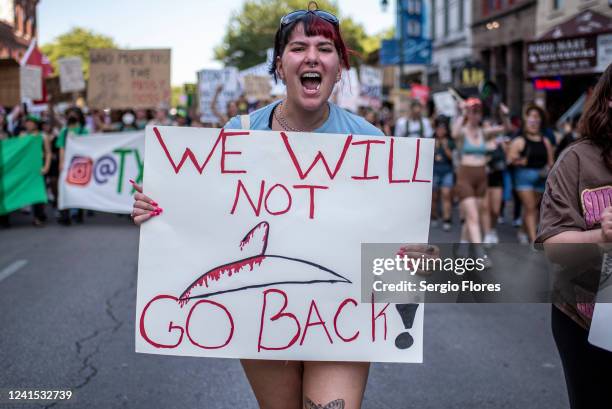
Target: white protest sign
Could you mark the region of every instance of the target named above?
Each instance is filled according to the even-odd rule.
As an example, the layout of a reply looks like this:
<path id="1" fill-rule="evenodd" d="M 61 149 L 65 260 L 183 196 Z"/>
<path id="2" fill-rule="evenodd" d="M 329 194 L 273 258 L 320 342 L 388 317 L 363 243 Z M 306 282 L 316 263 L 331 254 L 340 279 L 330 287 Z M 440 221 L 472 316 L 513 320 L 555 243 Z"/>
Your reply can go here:
<path id="1" fill-rule="evenodd" d="M 342 73 L 342 77 L 339 83 L 337 83 L 334 89 L 336 101 L 337 105 L 352 112 L 357 112 L 359 103 L 360 85 L 356 69 L 351 67 L 349 71 L 343 70 Z"/>
<path id="2" fill-rule="evenodd" d="M 596 69 L 599 73 L 605 71 L 608 66 L 612 63 L 612 34 L 601 34 L 597 36 L 597 65 Z"/>
<path id="3" fill-rule="evenodd" d="M 220 119 L 212 113 L 211 105 L 218 86 L 224 87 L 218 96 L 216 107 L 219 112 L 223 114 L 227 113 L 226 107 L 228 102 L 235 100 L 240 96 L 240 86 L 238 80 L 238 70 L 234 67 L 230 67 L 219 70 L 206 69 L 198 72 L 198 87 L 200 106 L 201 118 L 201 122 L 218 123 Z"/>
<path id="4" fill-rule="evenodd" d="M 447 84 L 452 82 L 452 70 L 449 59 L 443 59 L 443 60 L 439 62 L 438 70 L 439 80 L 441 84 Z"/>
<path id="5" fill-rule="evenodd" d="M 612 352 L 612 303 L 609 302 L 612 300 L 612 253 L 608 252 L 604 254 L 602 262 L 602 269 L 597 297 L 597 302 L 595 305 L 588 339 L 591 344 Z"/>
<path id="6" fill-rule="evenodd" d="M 423 346 L 423 305 L 412 304 L 411 325 L 405 325 L 400 306 L 383 303 L 361 303 L 361 244 L 368 242 L 418 243 L 428 241 L 433 151 L 433 140 L 345 135 L 314 134 L 165 127 L 148 127 L 146 139 L 144 192 L 158 202 L 164 212 L 141 226 L 135 332 L 137 352 L 174 355 L 266 359 L 421 362 Z M 395 340 L 401 335 L 411 340 L 405 344 Z"/>
<path id="7" fill-rule="evenodd" d="M 362 65 L 360 68 L 359 76 L 360 86 L 360 105 L 376 108 L 381 108 L 382 100 L 383 71 L 378 68 Z"/>
<path id="8" fill-rule="evenodd" d="M 69 57 L 67 58 L 63 58 L 58 60 L 60 75 L 60 89 L 62 93 L 74 92 L 84 90 L 85 88 L 85 83 L 83 75 L 82 62 L 81 57 Z"/>
<path id="9" fill-rule="evenodd" d="M 437 92 L 432 95 L 435 106 L 438 113 L 446 116 L 452 118 L 456 116 L 456 102 L 452 95 L 449 91 L 444 91 L 442 92 Z"/>
<path id="10" fill-rule="evenodd" d="M 109 133 L 82 136 L 68 135 L 66 145 L 64 165 L 60 175 L 58 208 L 79 208 L 96 210 L 115 213 L 130 213 L 132 209 L 134 192 L 129 180 L 130 178 L 141 184 L 144 153 L 144 131 Z"/>
<path id="11" fill-rule="evenodd" d="M 26 65 L 21 67 L 20 68 L 20 91 L 22 100 L 25 99 L 38 100 L 42 99 L 42 67 Z"/>

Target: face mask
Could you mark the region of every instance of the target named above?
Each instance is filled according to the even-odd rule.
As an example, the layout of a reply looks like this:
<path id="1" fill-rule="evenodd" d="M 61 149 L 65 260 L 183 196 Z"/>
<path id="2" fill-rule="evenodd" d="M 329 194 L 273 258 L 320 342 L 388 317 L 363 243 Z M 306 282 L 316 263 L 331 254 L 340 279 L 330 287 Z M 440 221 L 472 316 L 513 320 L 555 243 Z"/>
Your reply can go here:
<path id="1" fill-rule="evenodd" d="M 133 124 L 135 119 L 134 115 L 128 112 L 129 113 L 125 113 L 122 117 L 122 122 L 127 125 L 131 125 Z"/>

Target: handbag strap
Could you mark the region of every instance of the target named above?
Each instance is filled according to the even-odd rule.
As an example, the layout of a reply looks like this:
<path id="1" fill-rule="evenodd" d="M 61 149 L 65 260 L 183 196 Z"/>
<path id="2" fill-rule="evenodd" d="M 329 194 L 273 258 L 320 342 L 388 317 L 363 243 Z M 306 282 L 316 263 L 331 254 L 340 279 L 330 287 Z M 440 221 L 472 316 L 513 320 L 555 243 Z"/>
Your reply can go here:
<path id="1" fill-rule="evenodd" d="M 247 115 L 240 115 L 240 119 L 241 127 L 243 130 L 249 130 L 250 128 L 250 117 L 247 113 Z"/>

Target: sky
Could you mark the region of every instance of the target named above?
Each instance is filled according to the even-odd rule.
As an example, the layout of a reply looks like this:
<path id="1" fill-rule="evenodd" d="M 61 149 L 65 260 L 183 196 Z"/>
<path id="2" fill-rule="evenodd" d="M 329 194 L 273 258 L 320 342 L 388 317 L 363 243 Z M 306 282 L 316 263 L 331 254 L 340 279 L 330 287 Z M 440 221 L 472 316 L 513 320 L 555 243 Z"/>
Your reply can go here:
<path id="1" fill-rule="evenodd" d="M 245 0 L 175 0 L 171 2 L 160 0 L 116 0 L 94 1 L 60 0 L 41 0 L 38 7 L 38 35 L 40 44 L 51 42 L 58 36 L 77 26 L 93 30 L 98 33 L 111 36 L 121 48 L 172 48 L 172 85 L 180 85 L 187 82 L 196 82 L 196 72 L 205 68 L 220 68 L 221 64 L 213 59 L 213 48 L 220 43 L 225 33 L 225 28 L 232 12 L 240 10 Z M 349 16 L 364 26 L 368 34 L 375 34 L 394 25 L 394 2 L 390 1 L 391 6 L 384 12 L 380 5 L 380 0 L 337 0 L 341 16 Z"/>

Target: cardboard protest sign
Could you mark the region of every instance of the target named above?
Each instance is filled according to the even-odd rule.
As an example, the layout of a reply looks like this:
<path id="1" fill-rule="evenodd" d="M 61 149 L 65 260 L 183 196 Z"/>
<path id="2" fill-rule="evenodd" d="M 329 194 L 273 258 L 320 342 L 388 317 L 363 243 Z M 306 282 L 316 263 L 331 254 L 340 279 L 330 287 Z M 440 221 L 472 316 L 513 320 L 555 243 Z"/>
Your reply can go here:
<path id="1" fill-rule="evenodd" d="M 20 88 L 22 100 L 27 99 L 38 100 L 42 99 L 42 67 L 26 65 L 21 67 L 20 68 Z"/>
<path id="2" fill-rule="evenodd" d="M 398 118 L 405 115 L 409 112 L 409 108 L 411 100 L 411 93 L 409 90 L 401 89 L 392 89 L 391 92 L 391 100 L 393 101 L 394 109 L 394 114 L 396 118 Z"/>
<path id="3" fill-rule="evenodd" d="M 66 93 L 80 91 L 85 89 L 85 83 L 83 73 L 82 61 L 80 57 L 69 57 L 67 58 L 63 58 L 58 60 L 60 75 L 60 89 L 62 93 Z"/>
<path id="4" fill-rule="evenodd" d="M 165 211 L 141 226 L 136 315 L 136 352 L 172 355 L 274 359 L 422 362 L 423 305 L 416 304 L 361 303 L 361 244 L 365 242 L 426 242 L 428 237 L 433 153 L 433 140 L 363 136 L 163 127 L 147 127 L 144 192 L 157 201 Z M 409 342 L 397 341 L 400 335 Z"/>
<path id="5" fill-rule="evenodd" d="M 5 59 L 0 59 L 0 105 L 7 106 L 19 105 L 21 102 L 20 77 L 20 65 L 13 60 Z"/>
<path id="6" fill-rule="evenodd" d="M 109 49 L 90 49 L 90 64 L 87 94 L 89 108 L 107 108 L 118 109 L 141 108 L 156 108 L 161 104 L 169 105 L 171 96 L 170 81 L 171 53 L 170 49 L 128 50 Z"/>
<path id="7" fill-rule="evenodd" d="M 198 86 L 200 106 L 201 118 L 201 122 L 215 123 L 219 123 L 219 118 L 213 114 L 211 106 L 214 96 L 218 87 L 222 85 L 223 89 L 218 96 L 216 107 L 218 111 L 223 114 L 227 114 L 227 102 L 235 100 L 240 96 L 240 87 L 238 79 L 238 70 L 234 67 L 229 67 L 221 70 L 214 70 L 206 69 L 198 72 Z"/>
<path id="8" fill-rule="evenodd" d="M 61 170 L 59 188 L 59 209 L 76 208 L 97 210 L 108 212 L 129 214 L 132 210 L 134 190 L 129 182 L 130 178 L 141 184 L 144 154 L 144 132 L 140 131 L 133 132 L 109 133 L 80 136 L 68 135 L 66 145 L 64 166 Z"/>
<path id="9" fill-rule="evenodd" d="M 271 87 L 270 82 L 270 78 L 267 76 L 257 76 L 249 75 L 244 77 L 244 91 L 247 98 L 255 100 L 265 100 L 270 98 Z"/>
<path id="10" fill-rule="evenodd" d="M 280 81 L 276 82 L 273 78 L 268 72 L 270 64 L 269 62 L 265 62 L 240 71 L 239 74 L 239 81 L 244 85 L 245 77 L 253 75 L 255 76 L 266 77 L 270 86 L 270 90 L 269 94 L 273 96 L 278 96 L 286 94 L 286 88 L 284 84 Z M 269 52 L 267 57 L 271 58 Z"/>

